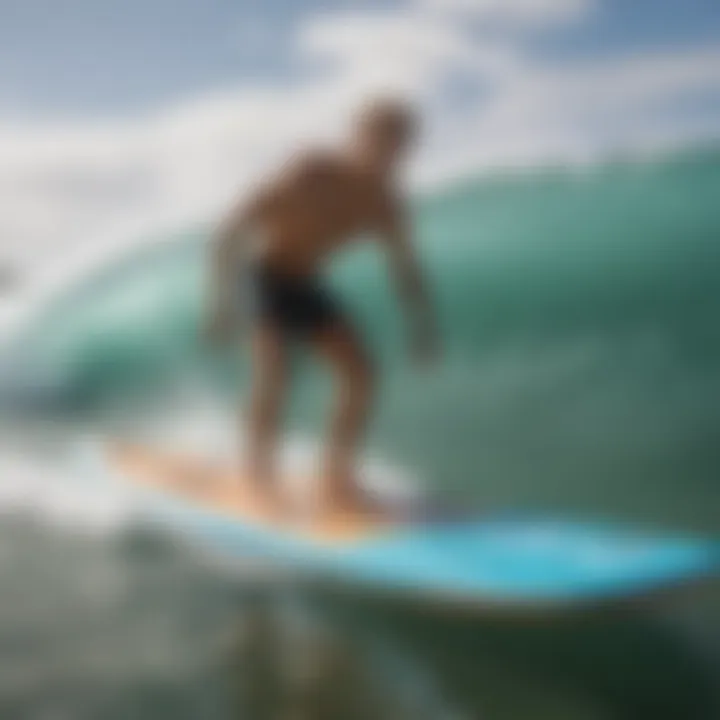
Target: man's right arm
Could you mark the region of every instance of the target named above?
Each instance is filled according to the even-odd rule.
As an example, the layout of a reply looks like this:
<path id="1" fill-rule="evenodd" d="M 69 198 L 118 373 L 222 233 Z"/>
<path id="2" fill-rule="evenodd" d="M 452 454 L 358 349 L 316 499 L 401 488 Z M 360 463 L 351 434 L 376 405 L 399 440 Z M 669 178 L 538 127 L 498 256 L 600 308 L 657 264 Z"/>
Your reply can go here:
<path id="1" fill-rule="evenodd" d="M 265 203 L 265 194 L 259 194 L 248 202 L 238 203 L 222 221 L 214 233 L 211 241 L 207 287 L 207 300 L 205 330 L 208 337 L 211 341 L 220 343 L 228 340 L 231 336 L 237 320 L 236 304 L 238 299 L 237 285 L 239 281 L 241 267 L 245 257 L 248 238 L 259 218 L 261 209 Z"/>

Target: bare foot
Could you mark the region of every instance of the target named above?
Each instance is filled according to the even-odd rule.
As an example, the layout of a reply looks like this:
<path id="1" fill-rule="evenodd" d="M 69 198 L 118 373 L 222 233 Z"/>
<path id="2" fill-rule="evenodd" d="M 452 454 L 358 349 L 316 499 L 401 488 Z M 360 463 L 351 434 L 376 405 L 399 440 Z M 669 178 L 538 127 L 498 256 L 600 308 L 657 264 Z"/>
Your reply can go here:
<path id="1" fill-rule="evenodd" d="M 325 487 L 323 495 L 320 499 L 321 514 L 330 516 L 336 515 L 348 518 L 376 521 L 391 520 L 390 513 L 382 504 L 366 492 L 362 491 L 356 482 L 346 484 L 341 488 Z"/>
<path id="2" fill-rule="evenodd" d="M 276 482 L 255 482 L 245 481 L 242 491 L 259 513 L 268 519 L 279 521 L 288 519 L 293 516 L 294 508 L 287 495 Z"/>

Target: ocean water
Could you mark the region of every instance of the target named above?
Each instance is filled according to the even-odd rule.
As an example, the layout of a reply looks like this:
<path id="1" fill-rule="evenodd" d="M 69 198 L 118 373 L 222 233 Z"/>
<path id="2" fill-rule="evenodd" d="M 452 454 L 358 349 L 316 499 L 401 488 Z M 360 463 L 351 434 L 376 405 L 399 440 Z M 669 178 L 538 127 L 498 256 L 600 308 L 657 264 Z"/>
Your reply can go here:
<path id="1" fill-rule="evenodd" d="M 171 237 L 148 238 L 147 246 L 84 277 L 75 277 L 7 339 L 0 360 L 0 406 L 4 416 L 0 479 L 0 717 L 25 718 L 424 718 L 716 718 L 720 632 L 718 587 L 704 588 L 638 612 L 534 623 L 446 617 L 319 595 L 258 580 L 252 572 L 230 577 L 164 534 L 138 524 L 131 502 L 108 492 L 83 464 L 81 448 L 105 434 L 182 437 L 186 443 L 229 445 L 233 431 L 232 415 L 247 385 L 244 354 L 211 352 L 198 341 L 206 228 L 192 228 Z M 413 369 L 404 356 L 402 324 L 378 247 L 362 246 L 339 258 L 329 277 L 363 331 L 381 369 L 382 391 L 367 451 L 440 495 L 486 512 L 538 509 L 711 534 L 720 533 L 720 204 L 720 151 L 706 148 L 643 161 L 622 159 L 592 167 L 554 168 L 486 176 L 434 191 L 414 201 L 418 243 L 437 299 L 444 341 L 443 362 L 433 370 Z M 311 359 L 300 354 L 287 419 L 288 433 L 312 439 L 321 435 L 330 387 Z"/>

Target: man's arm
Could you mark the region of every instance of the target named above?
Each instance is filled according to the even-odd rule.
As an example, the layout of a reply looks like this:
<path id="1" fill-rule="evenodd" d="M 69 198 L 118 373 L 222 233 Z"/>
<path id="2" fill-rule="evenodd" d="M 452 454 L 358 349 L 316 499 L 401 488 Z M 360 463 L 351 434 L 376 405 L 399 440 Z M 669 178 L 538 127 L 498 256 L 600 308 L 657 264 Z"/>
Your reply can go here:
<path id="1" fill-rule="evenodd" d="M 242 203 L 238 203 L 222 221 L 217 228 L 211 240 L 207 297 L 206 333 L 212 341 L 222 342 L 230 338 L 237 319 L 238 285 L 241 275 L 241 267 L 246 255 L 248 239 L 260 217 L 263 209 L 269 200 L 268 193 L 263 192 Z"/>
<path id="2" fill-rule="evenodd" d="M 412 245 L 407 212 L 399 203 L 395 203 L 384 214 L 379 232 L 387 250 L 391 272 L 407 319 L 410 333 L 411 349 L 416 359 L 423 360 L 433 359 L 439 350 L 435 315 L 428 288 L 415 251 Z"/>

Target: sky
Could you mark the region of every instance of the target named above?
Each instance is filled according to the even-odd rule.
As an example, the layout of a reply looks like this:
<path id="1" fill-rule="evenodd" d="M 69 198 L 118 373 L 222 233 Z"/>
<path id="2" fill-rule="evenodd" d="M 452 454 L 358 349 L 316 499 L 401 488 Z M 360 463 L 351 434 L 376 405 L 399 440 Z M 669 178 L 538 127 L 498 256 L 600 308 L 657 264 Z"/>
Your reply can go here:
<path id="1" fill-rule="evenodd" d="M 235 0 L 0 0 L 0 259 L 30 271 L 164 231 L 210 220 L 299 143 L 339 138 L 353 108 L 366 97 L 393 92 L 412 99 L 423 113 L 423 141 L 409 169 L 413 184 L 432 183 L 508 165 L 529 165 L 555 161 L 585 162 L 619 150 L 663 148 L 720 137 L 720 1 L 711 0 Z"/>

